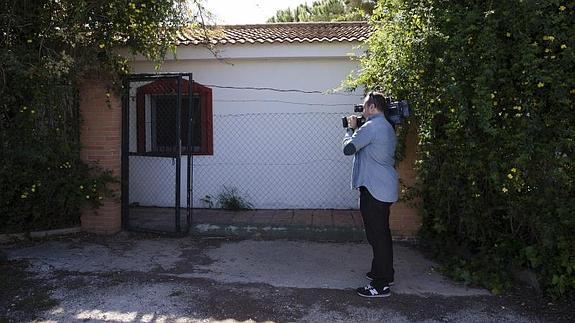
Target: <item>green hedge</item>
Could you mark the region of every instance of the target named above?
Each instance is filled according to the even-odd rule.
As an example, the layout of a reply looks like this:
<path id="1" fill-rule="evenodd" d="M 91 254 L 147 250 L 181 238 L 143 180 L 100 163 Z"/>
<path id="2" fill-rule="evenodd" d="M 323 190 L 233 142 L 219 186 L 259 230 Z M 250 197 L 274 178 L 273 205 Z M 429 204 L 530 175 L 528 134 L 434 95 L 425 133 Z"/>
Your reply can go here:
<path id="1" fill-rule="evenodd" d="M 77 83 L 85 75 L 106 75 L 119 93 L 121 75 L 128 73 L 127 60 L 116 53 L 113 48 L 123 47 L 157 62 L 161 61 L 169 48 L 173 48 L 177 36 L 176 31 L 191 25 L 201 12 L 200 1 L 165 0 L 126 1 L 122 0 L 95 1 L 91 0 L 8 0 L 0 2 L 0 126 L 0 232 L 15 232 L 63 227 L 78 224 L 80 208 L 98 205 L 104 197 L 111 194 L 105 184 L 115 180 L 107 172 L 89 167 L 80 160 L 79 125 Z"/>
<path id="2" fill-rule="evenodd" d="M 81 207 L 98 206 L 103 198 L 112 194 L 106 187 L 106 183 L 114 181 L 110 173 L 91 168 L 80 160 L 79 125 L 77 91 L 72 84 L 56 84 L 36 83 L 40 78 L 28 78 L 25 67 L 16 63 L 6 69 L 8 93 L 4 95 L 0 132 L 1 143 L 0 186 L 0 233 L 10 233 L 60 228 L 78 225 Z"/>
<path id="3" fill-rule="evenodd" d="M 420 157 L 417 161 L 419 181 L 415 190 L 423 201 L 421 238 L 444 260 L 449 273 L 469 283 L 481 283 L 497 293 L 511 284 L 513 272 L 527 268 L 535 272 L 543 288 L 552 296 L 561 297 L 575 291 L 575 120 L 575 2 L 554 0 L 464 1 L 422 0 L 384 0 L 380 2 L 371 22 L 376 31 L 368 41 L 369 52 L 361 61 L 362 70 L 352 84 L 385 91 L 397 97 L 410 99 L 416 115 L 409 123 L 418 127 Z"/>

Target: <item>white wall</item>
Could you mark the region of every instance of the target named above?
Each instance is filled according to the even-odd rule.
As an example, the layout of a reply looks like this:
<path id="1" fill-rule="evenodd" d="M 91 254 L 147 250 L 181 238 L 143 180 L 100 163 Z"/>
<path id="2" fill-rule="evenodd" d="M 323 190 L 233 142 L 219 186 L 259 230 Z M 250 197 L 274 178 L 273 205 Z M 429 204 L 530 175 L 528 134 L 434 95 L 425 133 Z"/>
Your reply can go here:
<path id="1" fill-rule="evenodd" d="M 207 195 L 217 196 L 224 186 L 235 187 L 258 208 L 356 208 L 357 194 L 349 188 L 352 158 L 342 155 L 341 142 L 344 132 L 341 125 L 341 117 L 352 112 L 353 104 L 360 103 L 362 90 L 355 93 L 339 92 L 343 95 L 228 89 L 217 88 L 212 86 L 258 87 L 326 91 L 337 88 L 357 65 L 346 56 L 355 44 L 331 44 L 255 45 L 242 48 L 228 48 L 226 61 L 211 59 L 193 59 L 193 49 L 186 48 L 187 55 L 179 55 L 180 59 L 166 61 L 161 72 L 191 72 L 195 81 L 213 88 L 214 139 L 214 156 L 194 156 L 194 207 L 203 207 L 199 199 Z M 174 203 L 175 168 L 171 159 L 131 156 L 130 161 L 130 202 L 137 202 L 143 205 L 170 206 Z M 133 65 L 135 73 L 154 73 L 154 64 L 137 60 Z M 260 58 L 245 58 L 249 54 L 255 57 L 254 51 L 259 48 Z M 284 57 L 287 53 L 297 56 L 298 50 L 306 57 Z M 182 167 L 182 183 L 186 182 L 187 174 Z M 131 150 L 135 151 L 135 141 L 130 137 Z M 185 203 L 186 192 L 182 191 L 182 203 Z M 135 134 L 135 130 L 130 128 L 130 135 Z M 260 102 L 270 99 L 277 102 Z M 131 118 L 131 128 L 136 122 Z M 182 165 L 187 164 L 184 156 Z"/>

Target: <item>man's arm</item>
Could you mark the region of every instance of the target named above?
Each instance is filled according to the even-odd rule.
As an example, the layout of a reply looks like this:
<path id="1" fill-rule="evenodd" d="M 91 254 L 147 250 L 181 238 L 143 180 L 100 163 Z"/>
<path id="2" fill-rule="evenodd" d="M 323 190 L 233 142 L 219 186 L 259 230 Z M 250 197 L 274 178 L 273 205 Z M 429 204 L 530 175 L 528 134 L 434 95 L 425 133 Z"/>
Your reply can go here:
<path id="1" fill-rule="evenodd" d="M 343 140 L 343 151 L 344 155 L 352 155 L 370 143 L 371 137 L 369 132 L 369 128 L 365 125 L 357 129 L 354 134 L 351 130 L 347 130 L 346 134 Z"/>

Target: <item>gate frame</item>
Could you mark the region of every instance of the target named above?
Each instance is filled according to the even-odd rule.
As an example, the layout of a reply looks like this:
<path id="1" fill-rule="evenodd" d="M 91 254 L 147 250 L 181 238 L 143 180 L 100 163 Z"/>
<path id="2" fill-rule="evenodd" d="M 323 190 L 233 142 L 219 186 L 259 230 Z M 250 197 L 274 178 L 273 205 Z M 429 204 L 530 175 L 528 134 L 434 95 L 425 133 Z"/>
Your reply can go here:
<path id="1" fill-rule="evenodd" d="M 121 208 L 122 230 L 137 232 L 153 233 L 174 236 L 181 236 L 189 234 L 193 218 L 193 153 L 192 149 L 193 131 L 193 118 L 192 118 L 194 106 L 193 93 L 193 73 L 137 73 L 126 76 L 123 81 L 122 104 L 121 173 Z M 129 150 L 130 116 L 130 83 L 141 81 L 156 80 L 158 79 L 177 79 L 177 94 L 176 125 L 176 134 L 178 143 L 176 155 L 172 158 L 176 158 L 175 203 L 175 220 L 173 232 L 151 229 L 131 227 L 129 219 L 129 158 L 130 154 Z M 190 98 L 188 108 L 190 118 L 188 126 L 188 145 L 186 150 L 187 162 L 187 180 L 186 209 L 186 226 L 183 231 L 180 224 L 181 216 L 181 167 L 182 145 L 181 134 L 182 84 L 183 77 L 188 77 L 189 85 L 188 94 Z"/>

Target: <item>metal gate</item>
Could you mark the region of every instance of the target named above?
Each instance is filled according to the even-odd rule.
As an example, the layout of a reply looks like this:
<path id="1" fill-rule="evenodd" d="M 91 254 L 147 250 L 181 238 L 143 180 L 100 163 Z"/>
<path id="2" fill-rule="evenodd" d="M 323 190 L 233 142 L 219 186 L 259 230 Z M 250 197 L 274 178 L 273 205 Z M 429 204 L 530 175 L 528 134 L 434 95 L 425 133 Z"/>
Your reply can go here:
<path id="1" fill-rule="evenodd" d="M 192 219 L 192 170 L 194 145 L 194 120 L 200 112 L 198 99 L 192 90 L 193 77 L 189 72 L 176 74 L 136 74 L 128 76 L 124 85 L 123 107 L 122 168 L 122 212 L 123 228 L 127 230 L 173 234 L 188 234 Z"/>

